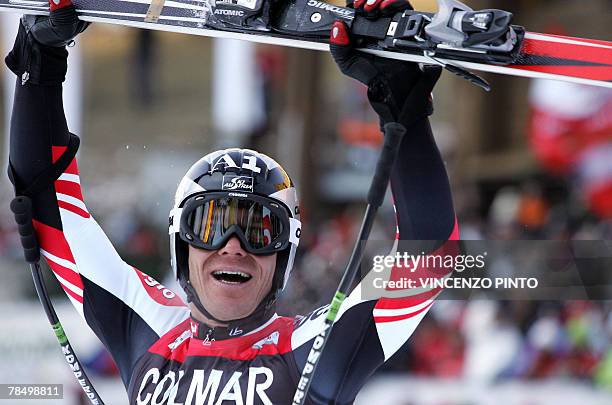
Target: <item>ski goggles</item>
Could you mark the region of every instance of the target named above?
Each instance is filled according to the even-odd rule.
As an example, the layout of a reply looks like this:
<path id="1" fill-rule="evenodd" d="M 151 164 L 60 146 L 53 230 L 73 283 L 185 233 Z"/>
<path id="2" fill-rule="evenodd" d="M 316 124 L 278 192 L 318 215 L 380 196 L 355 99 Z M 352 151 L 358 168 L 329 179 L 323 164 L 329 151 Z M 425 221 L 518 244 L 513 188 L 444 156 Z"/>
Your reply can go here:
<path id="1" fill-rule="evenodd" d="M 257 195 L 221 192 L 212 192 L 191 197 L 185 204 L 180 213 L 180 238 L 192 246 L 208 250 L 217 250 L 223 247 L 230 238 L 235 235 L 240 241 L 243 248 L 251 254 L 270 254 L 286 249 L 289 243 L 298 243 L 300 232 L 300 221 L 289 217 L 287 209 L 271 199 Z"/>

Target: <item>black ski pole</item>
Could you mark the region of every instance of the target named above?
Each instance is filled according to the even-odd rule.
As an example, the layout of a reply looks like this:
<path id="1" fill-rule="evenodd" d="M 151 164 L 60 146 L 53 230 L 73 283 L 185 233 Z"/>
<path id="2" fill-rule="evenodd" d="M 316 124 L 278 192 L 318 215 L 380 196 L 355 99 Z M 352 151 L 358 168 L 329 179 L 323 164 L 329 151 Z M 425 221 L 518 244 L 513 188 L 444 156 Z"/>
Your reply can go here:
<path id="1" fill-rule="evenodd" d="M 10 207 L 15 217 L 21 239 L 21 243 L 24 250 L 25 260 L 29 263 L 36 291 L 50 323 L 60 344 L 63 353 L 70 367 L 89 400 L 93 405 L 105 405 L 90 381 L 70 344 L 50 299 L 43 280 L 39 263 L 40 259 L 40 253 L 38 244 L 34 230 L 32 220 L 32 204 L 30 198 L 25 196 L 18 196 L 12 200 Z"/>
<path id="2" fill-rule="evenodd" d="M 368 203 L 356 243 L 338 288 L 332 300 L 322 329 L 315 339 L 300 378 L 293 400 L 293 405 L 303 405 L 308 397 L 309 389 L 321 355 L 331 333 L 332 328 L 339 310 L 348 293 L 349 289 L 353 283 L 363 256 L 365 244 L 368 240 L 377 210 L 382 205 L 390 177 L 390 173 L 396 158 L 401 141 L 406 131 L 404 127 L 396 123 L 389 123 L 384 126 L 384 143 L 376 167 L 367 197 Z"/>

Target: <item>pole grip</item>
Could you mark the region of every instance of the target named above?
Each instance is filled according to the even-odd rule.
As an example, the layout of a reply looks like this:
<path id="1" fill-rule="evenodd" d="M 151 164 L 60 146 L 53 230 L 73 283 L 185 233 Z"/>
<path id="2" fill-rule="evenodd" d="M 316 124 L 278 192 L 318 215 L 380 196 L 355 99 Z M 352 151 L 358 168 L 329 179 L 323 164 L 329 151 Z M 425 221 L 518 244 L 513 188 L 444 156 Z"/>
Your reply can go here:
<path id="1" fill-rule="evenodd" d="M 10 206 L 11 210 L 14 214 L 15 220 L 18 226 L 18 231 L 20 235 L 22 246 L 24 250 L 24 256 L 26 261 L 31 264 L 38 263 L 40 259 L 40 255 L 38 243 L 32 222 L 32 203 L 30 198 L 26 196 L 18 196 L 12 200 Z"/>
<path id="2" fill-rule="evenodd" d="M 367 197 L 368 203 L 376 208 L 380 207 L 383 203 L 390 176 L 391 170 L 394 164 L 399 148 L 402 139 L 406 132 L 405 127 L 397 123 L 387 123 L 384 127 L 384 143 L 381 152 Z"/>

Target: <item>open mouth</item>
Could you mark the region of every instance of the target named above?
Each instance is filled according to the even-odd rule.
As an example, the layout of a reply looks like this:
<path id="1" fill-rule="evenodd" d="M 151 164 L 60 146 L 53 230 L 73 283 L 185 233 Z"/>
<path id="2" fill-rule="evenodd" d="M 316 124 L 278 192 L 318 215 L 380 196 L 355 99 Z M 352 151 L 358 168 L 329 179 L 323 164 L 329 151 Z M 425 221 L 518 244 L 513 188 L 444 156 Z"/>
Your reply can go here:
<path id="1" fill-rule="evenodd" d="M 224 283 L 231 284 L 240 284 L 248 282 L 252 277 L 252 276 L 246 273 L 238 271 L 233 271 L 224 270 L 220 271 L 216 271 L 212 273 L 213 277 L 217 280 Z"/>

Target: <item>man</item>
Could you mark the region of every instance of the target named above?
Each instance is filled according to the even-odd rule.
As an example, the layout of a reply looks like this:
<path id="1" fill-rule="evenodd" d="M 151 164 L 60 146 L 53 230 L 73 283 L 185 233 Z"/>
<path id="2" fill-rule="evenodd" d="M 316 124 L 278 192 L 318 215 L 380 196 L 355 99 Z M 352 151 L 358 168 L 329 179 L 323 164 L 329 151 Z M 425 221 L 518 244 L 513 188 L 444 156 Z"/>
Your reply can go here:
<path id="1" fill-rule="evenodd" d="M 34 224 L 43 254 L 74 306 L 108 349 L 117 363 L 131 404 L 290 404 L 312 343 L 323 323 L 325 306 L 303 317 L 278 317 L 275 313 L 275 300 L 287 282 L 300 236 L 299 208 L 295 189 L 287 173 L 273 159 L 251 150 L 231 149 L 212 152 L 193 165 L 179 185 L 170 219 L 172 266 L 189 299 L 188 305 L 150 277 L 122 261 L 84 204 L 76 162 L 77 137 L 69 133 L 63 111 L 61 91 L 66 69 L 66 44 L 86 26 L 78 21 L 70 0 L 50 1 L 51 17 L 24 17 L 13 51 L 5 60 L 18 79 L 11 125 L 11 175 L 18 194 L 32 196 L 34 205 Z M 331 33 L 332 54 L 344 72 L 368 85 L 368 96 L 383 125 L 395 121 L 407 129 L 391 179 L 398 221 L 396 239 L 445 240 L 459 238 L 445 169 L 433 139 L 427 118 L 431 113 L 430 93 L 440 73 L 439 69 L 420 70 L 416 65 L 380 59 L 353 51 L 345 24 L 337 21 Z M 309 404 L 350 404 L 373 372 L 406 342 L 440 291 L 406 291 L 406 299 L 362 299 L 359 285 L 343 304 L 312 384 Z M 405 1 L 354 2 L 360 12 L 375 15 L 410 7 Z"/>

